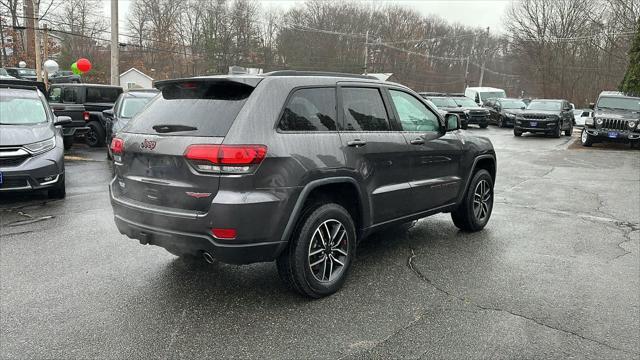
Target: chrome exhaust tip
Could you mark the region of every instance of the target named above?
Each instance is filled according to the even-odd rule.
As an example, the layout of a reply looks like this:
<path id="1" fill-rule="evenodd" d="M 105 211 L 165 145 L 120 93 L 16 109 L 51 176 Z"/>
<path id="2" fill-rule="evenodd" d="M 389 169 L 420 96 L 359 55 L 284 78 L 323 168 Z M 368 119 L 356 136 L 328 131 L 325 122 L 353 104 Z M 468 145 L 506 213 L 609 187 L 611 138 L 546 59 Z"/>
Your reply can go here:
<path id="1" fill-rule="evenodd" d="M 215 262 L 215 261 L 212 255 L 208 252 L 203 252 L 203 257 L 206 262 L 210 264 L 214 264 Z"/>

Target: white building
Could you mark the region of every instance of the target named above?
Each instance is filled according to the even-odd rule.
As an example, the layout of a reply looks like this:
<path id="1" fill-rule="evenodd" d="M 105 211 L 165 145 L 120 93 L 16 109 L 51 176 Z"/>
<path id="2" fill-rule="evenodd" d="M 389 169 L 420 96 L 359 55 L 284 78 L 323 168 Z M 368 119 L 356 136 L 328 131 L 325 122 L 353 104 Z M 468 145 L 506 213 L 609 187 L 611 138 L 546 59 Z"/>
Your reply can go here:
<path id="1" fill-rule="evenodd" d="M 140 71 L 135 68 L 132 68 L 119 75 L 120 85 L 125 89 L 143 88 L 148 89 L 153 88 L 153 78 L 152 78 Z"/>

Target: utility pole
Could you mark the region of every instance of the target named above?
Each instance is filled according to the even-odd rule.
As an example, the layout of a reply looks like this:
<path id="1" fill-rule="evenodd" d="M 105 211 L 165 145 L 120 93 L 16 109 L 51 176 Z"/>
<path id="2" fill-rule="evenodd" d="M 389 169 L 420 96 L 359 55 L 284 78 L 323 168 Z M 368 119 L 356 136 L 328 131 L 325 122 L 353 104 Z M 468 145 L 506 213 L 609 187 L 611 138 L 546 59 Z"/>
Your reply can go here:
<path id="1" fill-rule="evenodd" d="M 38 5 L 39 0 L 32 0 L 34 12 L 33 11 L 34 25 L 34 33 L 35 53 L 36 71 L 37 81 L 42 81 L 42 73 L 41 46 L 39 36 L 39 3 Z"/>
<path id="2" fill-rule="evenodd" d="M 364 75 L 367 75 L 368 71 L 368 45 L 369 31 L 367 30 L 365 39 L 364 56 Z"/>
<path id="3" fill-rule="evenodd" d="M 487 57 L 488 51 L 489 39 L 489 35 L 490 27 L 487 27 L 485 43 L 485 47 L 483 53 L 483 59 L 480 76 L 479 83 L 478 87 L 482 87 Z"/>
<path id="4" fill-rule="evenodd" d="M 111 80 L 111 85 L 119 85 L 119 45 L 118 22 L 118 0 L 111 0 L 111 62 L 110 66 Z"/>
<path id="5" fill-rule="evenodd" d="M 469 85 L 468 76 L 469 78 L 469 68 L 470 58 L 473 54 L 474 48 L 475 50 L 475 45 L 477 37 L 477 34 L 474 34 L 474 36 L 472 40 L 472 45 L 469 54 L 466 59 L 466 64 L 464 77 L 465 81 L 464 90 L 462 91 L 466 91 L 466 89 Z"/>
<path id="6" fill-rule="evenodd" d="M 47 23 L 43 24 L 43 29 L 44 57 L 45 61 L 48 60 L 48 28 Z M 44 72 L 44 78 L 45 88 L 48 89 L 49 83 L 48 85 L 48 80 L 49 74 L 45 67 Z"/>

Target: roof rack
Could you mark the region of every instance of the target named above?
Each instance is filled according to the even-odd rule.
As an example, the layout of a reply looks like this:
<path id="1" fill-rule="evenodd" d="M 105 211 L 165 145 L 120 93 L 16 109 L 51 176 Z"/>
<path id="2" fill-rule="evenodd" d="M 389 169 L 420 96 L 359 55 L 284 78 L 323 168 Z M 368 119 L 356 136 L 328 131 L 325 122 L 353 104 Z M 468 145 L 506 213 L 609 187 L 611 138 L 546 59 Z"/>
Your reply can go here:
<path id="1" fill-rule="evenodd" d="M 446 93 L 438 92 L 419 92 L 419 95 L 423 96 L 440 97 L 445 97 L 450 96 Z"/>
<path id="2" fill-rule="evenodd" d="M 375 77 L 367 75 L 363 75 L 355 74 L 334 72 L 314 71 L 307 71 L 285 70 L 280 70 L 262 74 L 266 77 L 291 76 L 305 76 L 328 77 L 334 77 L 353 78 L 373 80 L 380 80 Z"/>
<path id="3" fill-rule="evenodd" d="M 0 87 L 3 88 L 19 89 L 26 90 L 40 90 L 46 96 L 47 93 L 46 88 L 44 83 L 35 81 L 20 79 L 0 79 Z"/>

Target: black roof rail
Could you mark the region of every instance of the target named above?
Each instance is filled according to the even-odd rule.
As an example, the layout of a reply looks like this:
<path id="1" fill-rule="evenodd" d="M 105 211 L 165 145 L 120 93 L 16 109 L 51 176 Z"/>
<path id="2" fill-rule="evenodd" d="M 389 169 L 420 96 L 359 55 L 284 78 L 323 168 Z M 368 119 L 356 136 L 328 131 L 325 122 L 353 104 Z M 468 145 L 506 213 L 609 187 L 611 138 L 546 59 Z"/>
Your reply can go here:
<path id="1" fill-rule="evenodd" d="M 440 92 L 419 92 L 418 94 L 422 96 L 439 97 L 445 97 L 449 96 L 448 94 Z"/>
<path id="2" fill-rule="evenodd" d="M 28 80 L 20 79 L 0 79 L 0 88 L 7 88 L 27 90 L 40 90 L 47 97 L 47 91 L 44 82 L 40 82 Z"/>
<path id="3" fill-rule="evenodd" d="M 334 72 L 314 71 L 307 71 L 285 70 L 280 70 L 278 71 L 274 71 L 262 74 L 266 77 L 289 76 L 306 76 L 329 77 L 335 77 L 352 78 L 374 80 L 380 80 L 374 76 L 355 74 Z"/>

